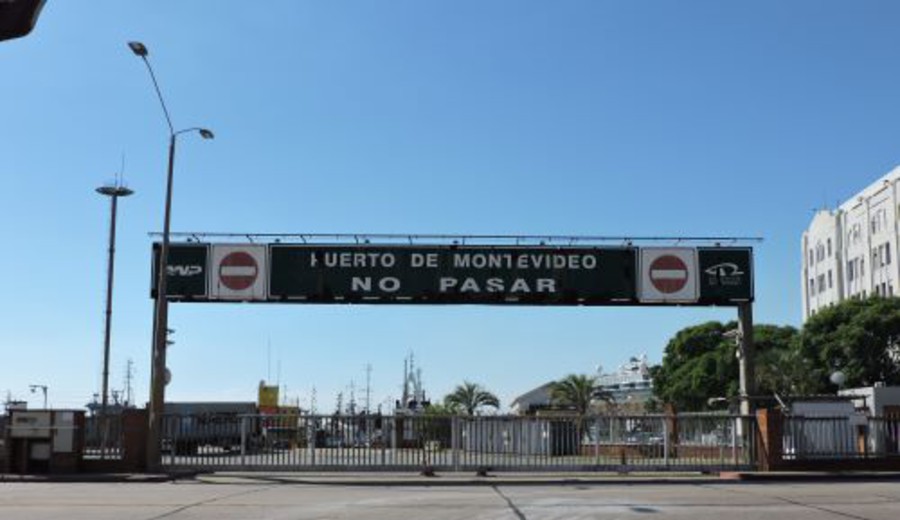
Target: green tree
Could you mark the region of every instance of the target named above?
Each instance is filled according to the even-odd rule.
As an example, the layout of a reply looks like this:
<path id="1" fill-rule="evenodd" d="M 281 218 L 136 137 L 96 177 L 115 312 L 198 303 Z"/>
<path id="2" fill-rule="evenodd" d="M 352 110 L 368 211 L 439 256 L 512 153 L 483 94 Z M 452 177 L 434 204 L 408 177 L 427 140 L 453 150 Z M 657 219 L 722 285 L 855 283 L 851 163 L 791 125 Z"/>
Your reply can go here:
<path id="1" fill-rule="evenodd" d="M 654 393 L 662 403 L 670 403 L 680 411 L 694 411 L 706 409 L 710 397 L 730 397 L 737 394 L 738 386 L 738 369 L 734 351 L 734 341 L 723 336 L 729 327 L 719 322 L 709 322 L 680 330 L 667 344 L 661 366 L 653 370 Z"/>
<path id="2" fill-rule="evenodd" d="M 735 322 L 723 323 L 713 321 L 681 329 L 667 344 L 661 365 L 652 369 L 655 396 L 663 403 L 671 403 L 680 411 L 697 411 L 710 409 L 710 398 L 733 398 L 739 395 L 739 370 L 734 339 L 725 336 L 726 332 L 737 327 Z M 784 361 L 797 341 L 797 332 L 794 328 L 769 325 L 755 325 L 754 329 L 755 359 L 757 393 L 765 395 L 790 388 L 796 374 Z"/>
<path id="3" fill-rule="evenodd" d="M 499 399 L 492 393 L 488 391 L 480 385 L 465 380 L 462 384 L 457 386 L 451 393 L 444 397 L 444 403 L 446 407 L 460 412 L 464 412 L 468 415 L 472 416 L 482 407 L 486 406 L 496 408 L 500 407 Z"/>
<path id="4" fill-rule="evenodd" d="M 823 309 L 806 321 L 798 346 L 798 356 L 811 361 L 809 369 L 811 380 L 809 385 L 814 392 L 832 391 L 836 388 L 829 381 L 830 374 L 839 369 L 846 375 L 845 386 L 868 386 L 880 381 L 890 385 L 900 384 L 900 303 L 900 299 L 875 297 L 862 300 L 854 299 Z"/>
<path id="5" fill-rule="evenodd" d="M 760 395 L 771 395 L 776 393 L 780 395 L 799 395 L 807 392 L 809 377 L 808 363 L 798 355 L 799 333 L 794 327 L 761 324 L 754 326 L 754 365 L 756 377 L 756 393 Z"/>

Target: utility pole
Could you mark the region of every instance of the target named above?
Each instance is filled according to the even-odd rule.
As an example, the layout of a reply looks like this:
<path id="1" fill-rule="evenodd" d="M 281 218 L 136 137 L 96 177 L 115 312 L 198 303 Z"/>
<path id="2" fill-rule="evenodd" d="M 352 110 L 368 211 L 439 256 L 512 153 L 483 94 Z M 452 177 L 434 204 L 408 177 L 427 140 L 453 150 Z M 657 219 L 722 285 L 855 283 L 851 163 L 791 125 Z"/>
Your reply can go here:
<path id="1" fill-rule="evenodd" d="M 740 408 L 741 414 L 746 416 L 753 413 L 751 399 L 756 393 L 756 386 L 754 364 L 755 350 L 754 345 L 752 303 L 746 302 L 738 304 L 738 330 L 739 380 L 741 399 Z"/>

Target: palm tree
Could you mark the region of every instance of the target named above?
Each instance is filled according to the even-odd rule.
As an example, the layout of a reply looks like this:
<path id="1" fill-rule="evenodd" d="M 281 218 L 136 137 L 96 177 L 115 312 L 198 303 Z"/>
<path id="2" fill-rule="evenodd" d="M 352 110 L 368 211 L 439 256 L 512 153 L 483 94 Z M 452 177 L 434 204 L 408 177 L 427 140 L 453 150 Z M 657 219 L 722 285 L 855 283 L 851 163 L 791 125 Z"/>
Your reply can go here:
<path id="1" fill-rule="evenodd" d="M 591 376 L 580 374 L 571 374 L 559 381 L 554 382 L 551 388 L 551 399 L 554 404 L 573 408 L 578 416 L 584 416 L 590 408 L 591 403 L 597 394 L 596 383 L 596 378 Z"/>
<path id="2" fill-rule="evenodd" d="M 610 393 L 599 389 L 596 384 L 596 377 L 579 374 L 570 374 L 563 379 L 552 384 L 550 391 L 553 404 L 574 408 L 577 416 L 574 420 L 576 443 L 580 443 L 583 437 L 585 417 L 591 406 L 592 401 L 598 399 L 611 404 L 614 400 Z"/>
<path id="3" fill-rule="evenodd" d="M 492 393 L 488 391 L 479 384 L 464 381 L 463 384 L 457 386 L 452 393 L 448 394 L 444 399 L 445 405 L 458 410 L 460 409 L 465 411 L 467 415 L 474 415 L 477 410 L 483 406 L 487 406 L 499 408 L 500 404 L 499 399 Z"/>

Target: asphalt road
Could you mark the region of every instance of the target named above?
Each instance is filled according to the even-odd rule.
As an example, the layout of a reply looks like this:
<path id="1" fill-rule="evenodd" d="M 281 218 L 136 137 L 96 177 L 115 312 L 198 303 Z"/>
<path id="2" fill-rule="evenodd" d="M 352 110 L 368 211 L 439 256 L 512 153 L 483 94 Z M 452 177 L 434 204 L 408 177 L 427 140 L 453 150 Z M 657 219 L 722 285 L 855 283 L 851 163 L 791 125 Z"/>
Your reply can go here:
<path id="1" fill-rule="evenodd" d="M 585 484 L 438 486 L 353 486 L 344 484 L 222 483 L 215 484 L 191 481 L 159 483 L 0 483 L 0 518 L 22 520 L 53 519 L 81 520 L 162 519 L 172 520 L 287 519 L 508 519 L 515 520 L 601 518 L 681 518 L 694 520 L 793 519 L 875 519 L 894 520 L 900 517 L 900 482 L 755 483 Z"/>

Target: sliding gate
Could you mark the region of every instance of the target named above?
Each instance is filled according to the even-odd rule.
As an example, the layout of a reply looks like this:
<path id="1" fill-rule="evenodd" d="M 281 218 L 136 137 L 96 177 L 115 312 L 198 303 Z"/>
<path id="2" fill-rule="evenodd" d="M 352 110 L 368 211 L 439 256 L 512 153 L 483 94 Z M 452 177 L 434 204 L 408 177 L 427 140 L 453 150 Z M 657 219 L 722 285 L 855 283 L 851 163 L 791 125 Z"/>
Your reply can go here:
<path id="1" fill-rule="evenodd" d="M 248 471 L 420 471 L 427 468 L 437 471 L 710 471 L 755 469 L 756 465 L 756 423 L 752 417 L 725 415 L 604 415 L 581 418 L 566 416 L 542 417 L 501 416 L 479 417 L 453 416 L 391 416 L 369 415 L 347 416 L 271 415 L 223 416 L 209 415 L 170 415 L 163 418 L 162 463 L 165 470 Z"/>

